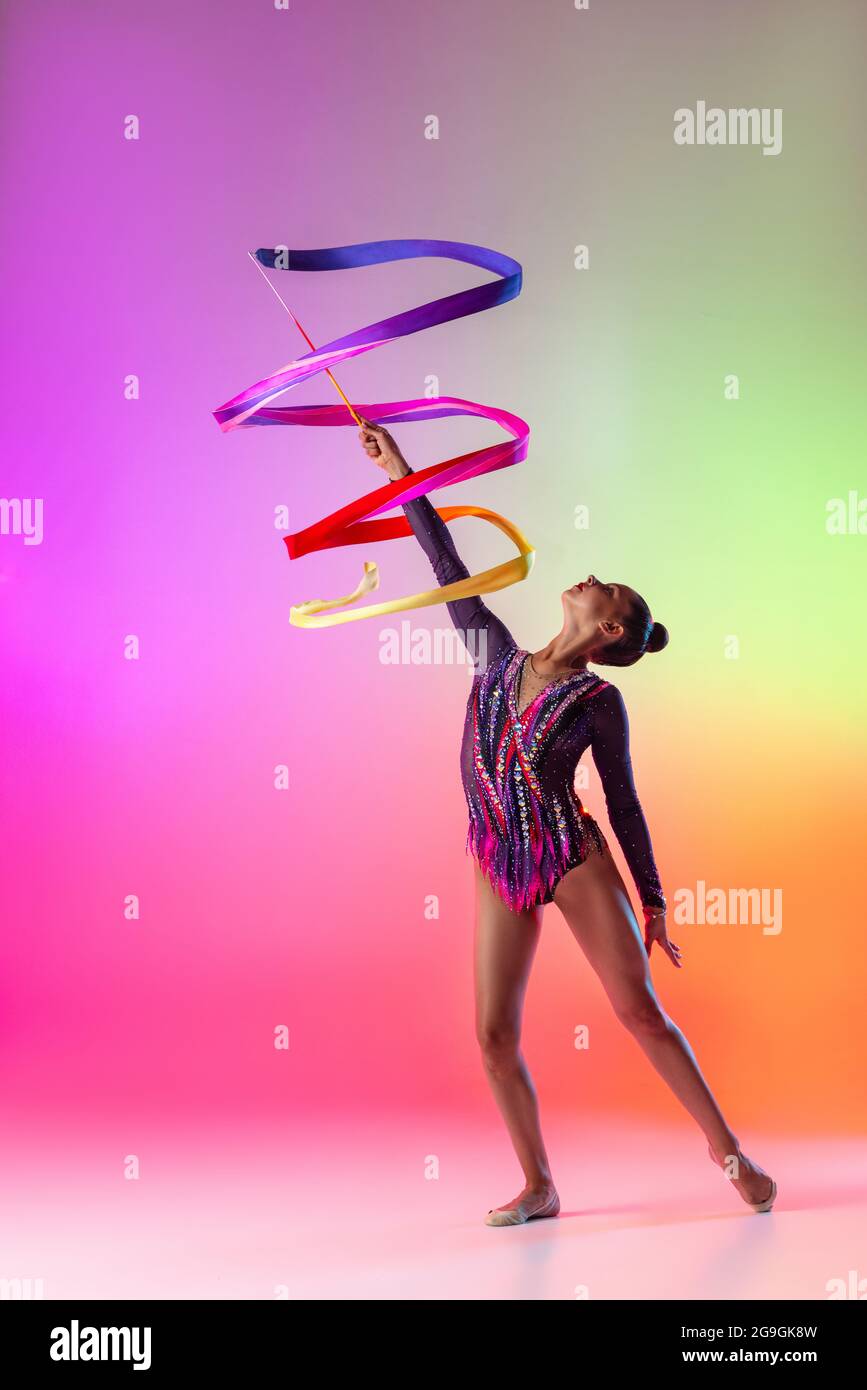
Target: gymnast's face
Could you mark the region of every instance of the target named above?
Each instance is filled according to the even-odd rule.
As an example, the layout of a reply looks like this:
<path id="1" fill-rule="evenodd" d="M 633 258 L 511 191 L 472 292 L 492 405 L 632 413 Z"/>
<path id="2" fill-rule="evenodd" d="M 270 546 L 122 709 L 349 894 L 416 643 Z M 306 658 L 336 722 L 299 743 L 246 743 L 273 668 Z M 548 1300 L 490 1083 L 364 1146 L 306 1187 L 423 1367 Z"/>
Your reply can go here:
<path id="1" fill-rule="evenodd" d="M 615 641 L 623 635 L 623 618 L 637 597 L 634 590 L 625 585 L 612 582 L 603 582 L 591 573 L 586 580 L 577 583 L 563 592 L 562 599 L 566 625 L 578 634 L 587 635 L 600 628 L 603 636 Z"/>

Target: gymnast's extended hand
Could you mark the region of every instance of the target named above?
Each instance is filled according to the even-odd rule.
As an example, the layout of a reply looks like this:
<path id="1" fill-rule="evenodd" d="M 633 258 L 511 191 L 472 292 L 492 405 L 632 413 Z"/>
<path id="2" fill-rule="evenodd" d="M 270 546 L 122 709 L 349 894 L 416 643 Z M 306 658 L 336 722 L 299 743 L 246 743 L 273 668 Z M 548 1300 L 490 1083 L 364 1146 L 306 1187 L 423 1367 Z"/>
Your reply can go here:
<path id="1" fill-rule="evenodd" d="M 367 454 L 388 474 L 389 478 L 393 481 L 408 475 L 412 470 L 404 458 L 393 436 L 386 430 L 372 424 L 362 417 L 362 426 L 359 430 L 359 439 Z"/>
<path id="2" fill-rule="evenodd" d="M 661 949 L 678 968 L 682 967 L 680 956 L 680 948 L 669 940 L 667 930 L 665 910 L 645 906 L 644 910 L 645 926 L 645 946 L 648 957 L 651 953 L 651 949 L 654 943 Z"/>

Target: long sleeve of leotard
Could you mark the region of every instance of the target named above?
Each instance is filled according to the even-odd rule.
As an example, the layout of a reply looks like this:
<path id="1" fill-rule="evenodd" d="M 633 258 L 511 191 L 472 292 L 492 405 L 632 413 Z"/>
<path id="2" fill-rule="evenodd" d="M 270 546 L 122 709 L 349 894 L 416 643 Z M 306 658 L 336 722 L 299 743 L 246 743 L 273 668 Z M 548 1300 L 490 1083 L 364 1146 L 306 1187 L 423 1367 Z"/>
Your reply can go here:
<path id="1" fill-rule="evenodd" d="M 665 907 L 666 903 L 659 879 L 648 829 L 635 787 L 629 745 L 629 729 L 627 711 L 620 691 L 616 687 L 610 686 L 592 701 L 594 721 L 591 742 L 592 755 L 600 776 L 606 800 L 608 816 L 635 882 L 643 906 Z"/>
<path id="2" fill-rule="evenodd" d="M 427 496 L 422 496 L 401 505 L 418 541 L 431 563 L 438 583 L 441 587 L 469 576 L 470 572 L 460 558 L 448 529 Z M 460 634 L 474 634 L 465 644 L 475 663 L 476 672 L 480 673 L 508 648 L 517 645 L 508 629 L 491 611 L 478 595 L 449 601 L 446 605 L 454 625 Z"/>

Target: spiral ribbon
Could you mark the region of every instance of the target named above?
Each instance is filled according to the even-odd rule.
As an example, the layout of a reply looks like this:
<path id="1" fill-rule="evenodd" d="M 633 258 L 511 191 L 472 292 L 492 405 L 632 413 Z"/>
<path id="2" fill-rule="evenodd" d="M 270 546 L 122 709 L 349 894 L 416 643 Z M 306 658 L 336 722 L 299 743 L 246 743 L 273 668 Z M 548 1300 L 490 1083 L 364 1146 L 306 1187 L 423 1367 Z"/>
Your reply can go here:
<path id="1" fill-rule="evenodd" d="M 497 274 L 498 279 L 433 301 L 372 324 L 316 348 L 253 385 L 212 413 L 223 431 L 262 425 L 336 426 L 358 422 L 358 412 L 377 425 L 458 415 L 475 415 L 496 422 L 510 436 L 509 440 L 449 459 L 389 483 L 353 501 L 305 529 L 284 537 L 290 560 L 324 548 L 371 543 L 414 534 L 405 515 L 370 520 L 386 510 L 442 487 L 523 461 L 528 453 L 529 425 L 509 411 L 450 396 L 369 403 L 354 410 L 344 395 L 344 405 L 272 406 L 272 401 L 304 380 L 343 361 L 406 335 L 502 304 L 520 294 L 523 268 L 516 260 L 487 248 L 458 242 L 410 239 L 381 241 L 318 249 L 259 249 L 255 254 L 258 265 L 295 271 L 319 271 L 350 268 L 404 259 L 437 256 L 466 262 Z M 517 557 L 469 577 L 431 590 L 341 612 L 330 611 L 352 604 L 379 585 L 377 565 L 365 560 L 363 578 L 352 594 L 330 600 L 311 600 L 290 608 L 290 623 L 300 627 L 324 627 L 491 592 L 525 579 L 532 568 L 535 552 L 519 528 L 498 513 L 477 506 L 445 506 L 437 510 L 443 521 L 472 515 L 496 525 L 517 546 Z"/>

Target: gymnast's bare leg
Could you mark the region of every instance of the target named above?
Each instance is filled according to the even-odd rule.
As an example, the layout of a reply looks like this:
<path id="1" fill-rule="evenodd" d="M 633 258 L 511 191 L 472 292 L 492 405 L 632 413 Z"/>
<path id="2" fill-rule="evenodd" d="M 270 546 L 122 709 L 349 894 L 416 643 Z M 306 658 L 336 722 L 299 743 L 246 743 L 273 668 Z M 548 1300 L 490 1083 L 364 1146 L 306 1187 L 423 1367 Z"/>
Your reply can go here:
<path id="1" fill-rule="evenodd" d="M 772 1178 L 742 1153 L 737 1137 L 731 1130 L 702 1074 L 687 1039 L 658 1003 L 651 977 L 647 952 L 622 878 L 608 848 L 603 854 L 592 853 L 584 863 L 568 871 L 554 889 L 554 900 L 602 984 L 616 1014 L 664 1080 L 704 1132 L 712 1158 L 725 1169 L 742 1198 L 749 1204 L 763 1203 L 772 1190 Z"/>
<path id="2" fill-rule="evenodd" d="M 542 1136 L 535 1088 L 520 1049 L 521 1024 L 526 987 L 539 940 L 543 910 L 539 907 L 516 913 L 497 895 L 474 861 L 476 911 L 474 952 L 476 1013 L 476 1032 L 491 1089 L 509 1132 L 525 1178 L 525 1188 L 510 1202 L 488 1215 L 488 1224 L 518 1224 L 538 1216 L 555 1216 L 560 1209 Z"/>

